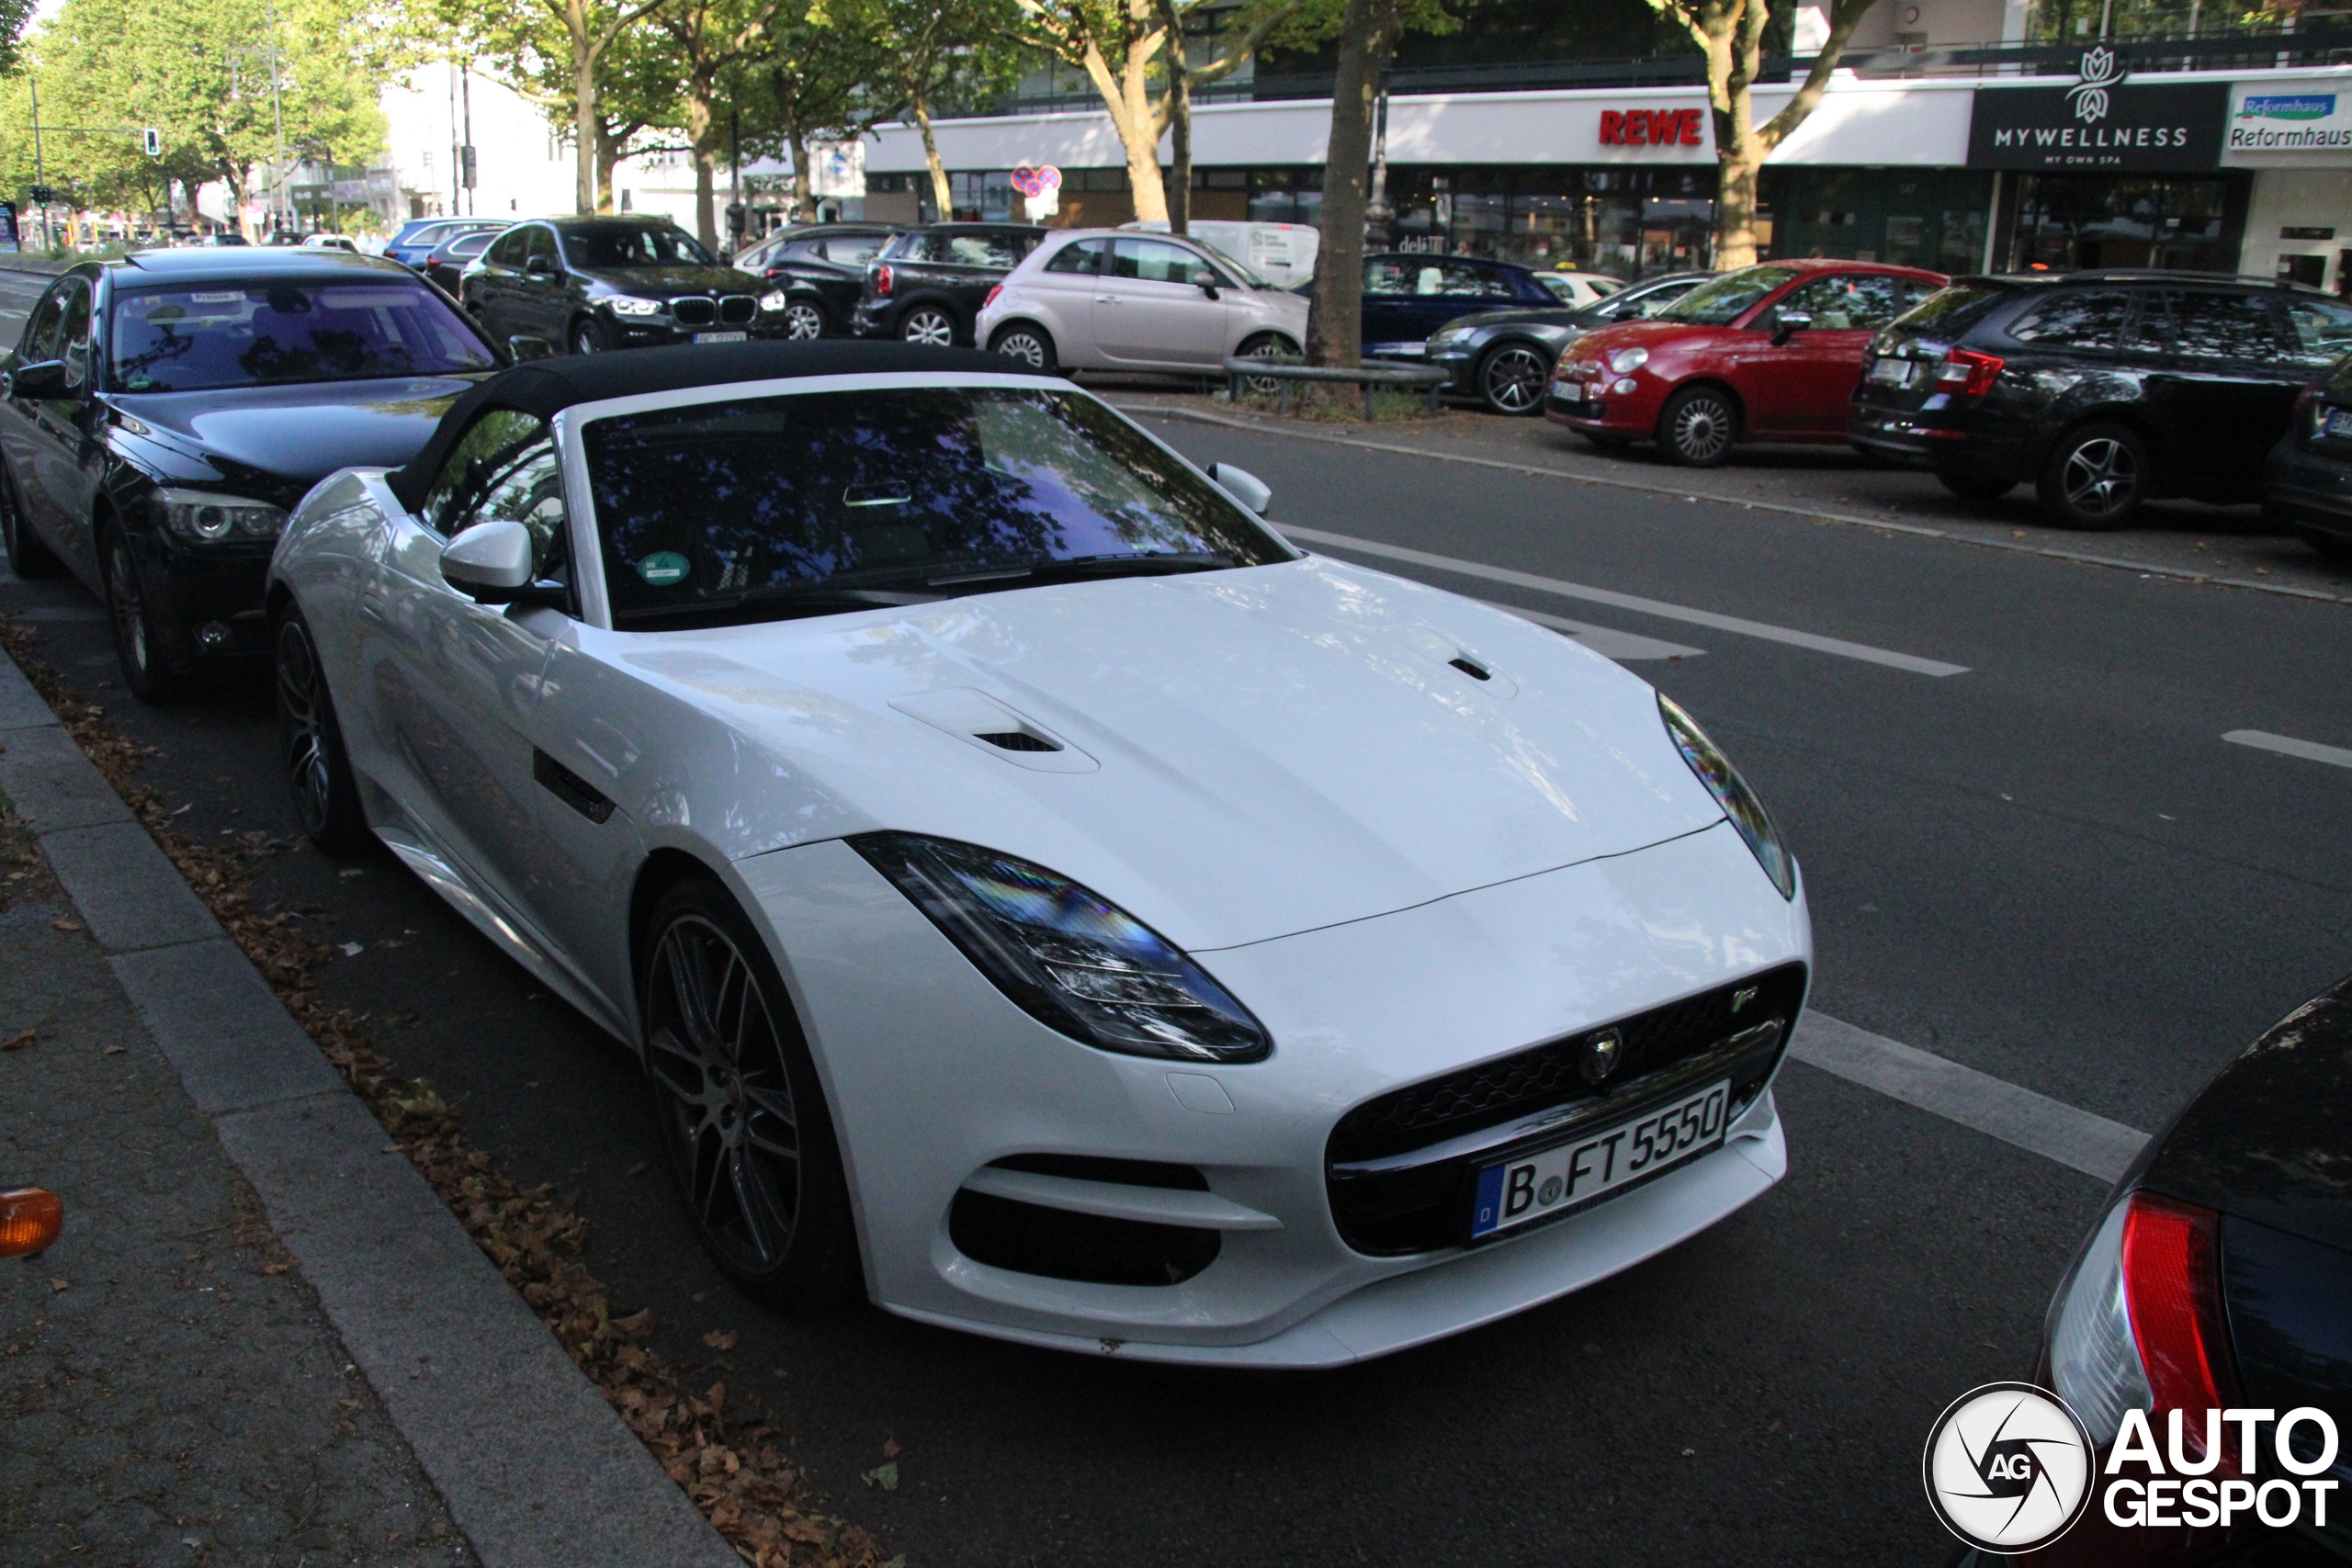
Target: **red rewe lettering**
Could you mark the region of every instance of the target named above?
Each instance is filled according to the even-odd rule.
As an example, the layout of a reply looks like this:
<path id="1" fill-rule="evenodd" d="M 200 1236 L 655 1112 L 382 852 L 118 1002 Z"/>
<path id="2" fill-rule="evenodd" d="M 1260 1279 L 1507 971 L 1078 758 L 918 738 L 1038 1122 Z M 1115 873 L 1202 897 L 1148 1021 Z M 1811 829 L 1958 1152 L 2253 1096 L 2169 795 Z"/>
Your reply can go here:
<path id="1" fill-rule="evenodd" d="M 1624 115 L 1621 111 L 1602 110 L 1600 118 L 1600 143 L 1606 145 L 1623 144 Z"/>
<path id="2" fill-rule="evenodd" d="M 1644 145 L 1649 142 L 1649 111 L 1635 110 L 1625 113 L 1625 143 L 1631 145 Z"/>
<path id="3" fill-rule="evenodd" d="M 1683 144 L 1696 147 L 1702 145 L 1701 127 L 1701 111 L 1695 107 L 1680 111 L 1680 140 Z"/>
<path id="4" fill-rule="evenodd" d="M 1654 145 L 1668 146 L 1679 143 L 1682 138 L 1682 111 L 1671 109 L 1657 109 L 1650 112 L 1650 142 Z"/>

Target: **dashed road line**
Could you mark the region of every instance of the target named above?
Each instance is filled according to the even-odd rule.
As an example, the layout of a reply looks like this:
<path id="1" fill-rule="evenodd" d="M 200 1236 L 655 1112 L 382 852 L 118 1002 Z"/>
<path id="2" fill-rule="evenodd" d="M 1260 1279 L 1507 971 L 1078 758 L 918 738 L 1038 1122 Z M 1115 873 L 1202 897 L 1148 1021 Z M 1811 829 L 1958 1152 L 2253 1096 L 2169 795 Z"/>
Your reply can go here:
<path id="1" fill-rule="evenodd" d="M 2352 750 L 2331 746 L 2257 730 L 2241 729 L 2224 733 L 2220 739 L 2227 742 L 2352 770 Z"/>
<path id="2" fill-rule="evenodd" d="M 1379 558 L 1614 607 L 1934 677 L 1948 677 L 1968 672 L 1968 667 L 1764 623 L 1487 564 L 1291 525 L 1276 525 L 1286 536 L 1339 550 Z"/>

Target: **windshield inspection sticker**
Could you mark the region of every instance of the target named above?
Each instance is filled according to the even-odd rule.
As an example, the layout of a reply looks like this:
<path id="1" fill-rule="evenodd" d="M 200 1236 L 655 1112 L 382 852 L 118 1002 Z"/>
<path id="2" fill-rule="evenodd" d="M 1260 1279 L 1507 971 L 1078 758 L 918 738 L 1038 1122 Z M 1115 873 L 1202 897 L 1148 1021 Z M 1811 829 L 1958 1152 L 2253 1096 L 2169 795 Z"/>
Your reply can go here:
<path id="1" fill-rule="evenodd" d="M 644 556 L 636 564 L 636 569 L 644 581 L 652 586 L 666 587 L 683 581 L 690 573 L 691 566 L 686 557 L 676 552 L 660 551 Z"/>

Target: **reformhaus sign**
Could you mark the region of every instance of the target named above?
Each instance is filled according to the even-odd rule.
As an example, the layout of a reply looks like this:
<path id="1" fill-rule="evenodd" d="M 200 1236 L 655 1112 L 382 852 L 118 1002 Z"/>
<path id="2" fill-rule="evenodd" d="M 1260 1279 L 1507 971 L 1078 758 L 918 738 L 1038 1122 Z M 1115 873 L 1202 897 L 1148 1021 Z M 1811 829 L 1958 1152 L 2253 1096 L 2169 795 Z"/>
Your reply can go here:
<path id="1" fill-rule="evenodd" d="M 2143 83 L 2128 81 L 2112 49 L 2094 47 L 2082 56 L 2077 81 L 2066 87 L 1983 87 L 1973 94 L 1968 162 L 1971 168 L 2098 173 L 2210 171 L 2219 164 L 2229 106 L 2227 83 Z"/>

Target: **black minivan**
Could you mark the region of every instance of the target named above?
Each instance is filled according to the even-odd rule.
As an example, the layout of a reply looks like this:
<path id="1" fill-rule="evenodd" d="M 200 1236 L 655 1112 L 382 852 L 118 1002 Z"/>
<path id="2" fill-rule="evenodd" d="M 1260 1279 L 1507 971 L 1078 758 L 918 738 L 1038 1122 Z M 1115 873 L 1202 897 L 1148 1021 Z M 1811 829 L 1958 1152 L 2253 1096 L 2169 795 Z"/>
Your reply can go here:
<path id="1" fill-rule="evenodd" d="M 2046 513 L 2061 525 L 2104 530 L 2123 526 L 2147 501 L 2174 495 L 2226 503 L 2257 499 L 2267 456 L 2287 428 L 2290 410 L 2303 387 L 2352 347 L 2352 308 L 2309 288 L 2216 275 L 2135 270 L 1961 277 L 1881 332 L 1871 343 L 1854 397 L 1850 441 L 1863 451 L 1931 468 L 1949 490 L 1971 500 L 1989 500 L 2030 480 Z"/>

